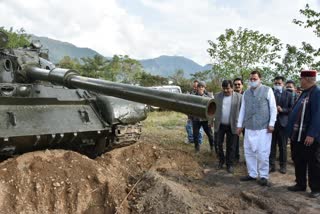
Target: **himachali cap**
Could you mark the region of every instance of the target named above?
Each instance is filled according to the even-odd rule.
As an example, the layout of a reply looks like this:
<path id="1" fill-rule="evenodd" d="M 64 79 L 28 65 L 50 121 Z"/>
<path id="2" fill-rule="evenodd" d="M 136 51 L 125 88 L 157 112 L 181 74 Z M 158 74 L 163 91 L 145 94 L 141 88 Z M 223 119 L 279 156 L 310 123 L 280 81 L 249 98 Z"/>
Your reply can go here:
<path id="1" fill-rule="evenodd" d="M 301 77 L 316 77 L 317 75 L 317 71 L 315 70 L 302 70 L 300 76 Z"/>

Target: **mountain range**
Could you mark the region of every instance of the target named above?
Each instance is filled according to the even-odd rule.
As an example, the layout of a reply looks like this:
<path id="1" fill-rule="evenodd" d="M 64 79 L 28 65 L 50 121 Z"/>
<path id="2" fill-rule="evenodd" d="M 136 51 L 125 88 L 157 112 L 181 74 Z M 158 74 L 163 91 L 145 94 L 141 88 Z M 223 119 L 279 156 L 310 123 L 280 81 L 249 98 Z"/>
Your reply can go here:
<path id="1" fill-rule="evenodd" d="M 212 66 L 208 64 L 204 66 L 202 66 L 188 58 L 181 56 L 168 56 L 164 55 L 156 58 L 150 59 L 145 59 L 139 60 L 142 65 L 144 70 L 154 75 L 157 75 L 165 77 L 171 76 L 177 69 L 183 69 L 185 77 L 189 78 L 191 74 L 195 73 L 199 71 L 210 70 Z M 70 43 L 52 39 L 50 38 L 31 35 L 31 40 L 40 40 L 40 41 L 44 48 L 48 49 L 49 51 L 50 60 L 54 63 L 58 63 L 64 56 L 69 56 L 72 58 L 92 57 L 97 54 L 102 55 L 96 51 L 89 48 L 81 48 L 74 45 Z M 110 56 L 106 56 L 104 57 L 110 58 Z"/>

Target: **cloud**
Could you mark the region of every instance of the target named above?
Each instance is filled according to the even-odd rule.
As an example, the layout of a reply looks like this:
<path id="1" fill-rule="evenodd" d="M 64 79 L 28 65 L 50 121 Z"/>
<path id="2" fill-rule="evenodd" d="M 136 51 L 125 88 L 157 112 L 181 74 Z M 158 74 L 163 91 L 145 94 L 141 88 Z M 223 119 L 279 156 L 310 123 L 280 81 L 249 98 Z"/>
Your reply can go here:
<path id="1" fill-rule="evenodd" d="M 159 28 L 155 30 L 167 35 L 171 35 L 171 41 L 175 41 L 175 49 L 179 54 L 182 50 L 184 55 L 193 59 L 199 62 L 205 62 L 206 58 L 209 62 L 208 54 L 204 51 L 208 48 L 207 40 L 214 40 L 228 28 L 232 28 L 236 29 L 241 26 L 241 27 L 259 31 L 264 34 L 268 33 L 279 38 L 284 44 L 289 43 L 295 45 L 300 45 L 302 41 L 307 41 L 316 46 L 319 44 L 319 39 L 312 33 L 310 29 L 304 29 L 292 23 L 292 19 L 301 17 L 298 10 L 304 8 L 306 2 L 299 0 L 284 0 L 280 1 L 276 0 L 268 1 L 261 0 L 251 1 L 253 0 L 232 1 L 214 0 L 216 1 L 204 0 L 200 1 L 195 4 L 193 0 L 140 0 L 144 5 L 162 14 L 163 20 L 158 24 Z M 307 2 L 317 10 L 320 9 L 316 4 L 320 2 L 316 0 Z M 181 40 L 185 42 L 176 42 Z"/>
<path id="2" fill-rule="evenodd" d="M 319 39 L 311 31 L 298 26 L 292 23 L 292 18 L 300 18 L 299 9 L 304 8 L 306 2 L 301 0 L 284 0 L 280 1 L 274 0 L 269 1 L 261 0 L 252 1 L 246 0 L 239 1 L 235 0 L 226 1 L 222 0 L 204 0 L 196 2 L 192 0 L 95 0 L 88 1 L 78 0 L 63 1 L 59 0 L 49 0 L 45 1 L 37 0 L 0 0 L 0 26 L 17 29 L 23 27 L 27 32 L 40 36 L 45 36 L 74 44 L 81 47 L 89 47 L 106 56 L 111 56 L 115 54 L 125 54 L 138 59 L 156 57 L 160 55 L 182 55 L 202 64 L 209 63 L 210 59 L 206 51 L 208 47 L 207 40 L 214 40 L 228 28 L 236 29 L 240 26 L 265 33 L 269 33 L 279 38 L 282 42 L 297 45 L 304 41 L 309 41 L 313 44 L 319 44 Z M 320 7 L 319 0 L 313 0 L 308 3 L 318 11 Z"/>
<path id="3" fill-rule="evenodd" d="M 11 27 L 18 29 L 22 27 L 29 33 L 35 34 L 39 36 L 46 36 L 63 41 L 70 42 L 78 46 L 87 47 L 94 49 L 105 55 L 137 53 L 131 50 L 137 48 L 139 44 L 143 44 L 147 38 L 144 27 L 139 17 L 131 16 L 113 0 L 106 0 L 102 1 L 98 0 L 84 1 L 75 0 L 65 1 L 53 0 L 49 1 L 33 0 L 28 1 L 18 0 L 6 0 L 0 2 L 0 10 L 2 11 L 0 15 L 0 26 Z"/>

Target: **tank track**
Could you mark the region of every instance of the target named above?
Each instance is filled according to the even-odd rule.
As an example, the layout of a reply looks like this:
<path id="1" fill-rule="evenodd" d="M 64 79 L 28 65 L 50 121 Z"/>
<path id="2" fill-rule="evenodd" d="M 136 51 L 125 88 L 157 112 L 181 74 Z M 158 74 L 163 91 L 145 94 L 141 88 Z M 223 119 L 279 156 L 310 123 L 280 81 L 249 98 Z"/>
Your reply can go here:
<path id="1" fill-rule="evenodd" d="M 56 136 L 47 135 L 35 136 L 24 136 L 17 138 L 4 139 L 0 139 L 0 142 L 2 146 L 0 154 L 0 161 L 6 159 L 10 157 L 16 156 L 15 145 L 17 143 L 24 143 L 29 142 L 34 145 L 34 149 L 24 152 L 30 152 L 38 150 L 49 149 L 61 149 L 72 150 L 78 152 L 91 158 L 95 158 L 100 155 L 113 149 L 114 149 L 131 145 L 137 142 L 140 138 L 142 129 L 142 125 L 139 123 L 131 125 L 117 125 L 113 126 L 111 130 L 101 133 L 98 132 L 78 133 L 78 135 L 72 135 L 69 133 L 62 133 Z M 89 133 L 91 137 L 87 138 Z M 41 144 L 47 145 L 42 147 Z M 6 146 L 6 144 L 10 144 Z"/>
<path id="2" fill-rule="evenodd" d="M 115 126 L 114 131 L 114 135 L 112 136 L 113 138 L 110 144 L 107 146 L 107 150 L 111 150 L 111 149 L 123 147 L 131 145 L 137 142 L 140 138 L 142 131 L 142 125 L 139 123 L 133 125 L 129 125 L 123 126 L 125 125 L 119 125 Z"/>

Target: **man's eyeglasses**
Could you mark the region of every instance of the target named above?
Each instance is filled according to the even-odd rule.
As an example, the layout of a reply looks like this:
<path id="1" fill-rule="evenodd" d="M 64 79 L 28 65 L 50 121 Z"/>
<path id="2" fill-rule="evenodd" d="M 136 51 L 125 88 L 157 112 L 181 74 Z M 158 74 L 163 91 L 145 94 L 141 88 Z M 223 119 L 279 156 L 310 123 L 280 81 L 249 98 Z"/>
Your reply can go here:
<path id="1" fill-rule="evenodd" d="M 240 82 L 239 84 L 233 84 L 236 86 L 241 86 Z"/>

